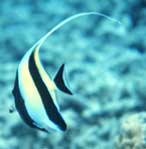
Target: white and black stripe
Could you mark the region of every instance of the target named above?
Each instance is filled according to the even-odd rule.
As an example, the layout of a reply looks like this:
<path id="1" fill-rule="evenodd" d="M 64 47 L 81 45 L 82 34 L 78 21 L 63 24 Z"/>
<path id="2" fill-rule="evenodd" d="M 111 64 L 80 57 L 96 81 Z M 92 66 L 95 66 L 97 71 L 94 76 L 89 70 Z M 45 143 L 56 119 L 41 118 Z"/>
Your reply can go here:
<path id="1" fill-rule="evenodd" d="M 37 128 L 43 131 L 47 131 L 45 129 L 37 127 L 35 124 L 34 126 L 35 122 L 29 115 L 29 113 L 28 113 L 26 108 L 25 105 L 24 101 L 25 101 L 21 95 L 20 88 L 18 82 L 18 73 L 17 71 L 15 81 L 14 88 L 12 92 L 15 98 L 15 104 L 16 108 L 18 111 L 20 115 L 26 124 L 28 124 L 30 127 Z"/>
<path id="2" fill-rule="evenodd" d="M 30 57 L 29 62 L 29 70 L 36 87 L 38 91 L 40 96 L 46 112 L 49 119 L 54 123 L 62 130 L 66 130 L 66 126 L 67 127 L 57 108 L 54 103 L 52 98 L 47 88 L 47 87 L 43 81 L 36 64 L 35 61 L 34 55 L 35 51 L 33 51 Z"/>

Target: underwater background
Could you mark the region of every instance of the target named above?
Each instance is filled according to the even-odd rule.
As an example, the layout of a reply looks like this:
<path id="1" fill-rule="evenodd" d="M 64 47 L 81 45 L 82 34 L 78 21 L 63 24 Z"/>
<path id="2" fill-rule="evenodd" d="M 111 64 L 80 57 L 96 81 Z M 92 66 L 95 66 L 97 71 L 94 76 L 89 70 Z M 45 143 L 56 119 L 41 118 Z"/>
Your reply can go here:
<path id="1" fill-rule="evenodd" d="M 83 0 L 33 0 L 1 0 L 0 3 L 0 149 L 146 149 L 146 54 L 146 0 L 128 0 L 124 1 L 112 0 Z M 64 133 L 55 132 L 45 133 L 27 126 L 22 120 L 17 112 L 9 113 L 9 109 L 14 103 L 14 98 L 12 95 L 12 91 L 17 68 L 22 58 L 29 48 L 53 27 L 64 19 L 72 15 L 83 12 L 95 11 L 103 13 L 120 21 L 121 24 L 111 21 L 103 17 L 97 16 L 87 16 L 76 19 L 64 26 L 48 38 L 43 47 L 40 53 L 41 59 L 47 72 L 53 78 L 59 67 L 62 63 L 66 64 L 66 71 L 65 76 L 69 86 L 74 94 L 73 96 L 69 96 L 59 91 L 57 93 L 58 101 L 63 116 L 69 128 Z"/>

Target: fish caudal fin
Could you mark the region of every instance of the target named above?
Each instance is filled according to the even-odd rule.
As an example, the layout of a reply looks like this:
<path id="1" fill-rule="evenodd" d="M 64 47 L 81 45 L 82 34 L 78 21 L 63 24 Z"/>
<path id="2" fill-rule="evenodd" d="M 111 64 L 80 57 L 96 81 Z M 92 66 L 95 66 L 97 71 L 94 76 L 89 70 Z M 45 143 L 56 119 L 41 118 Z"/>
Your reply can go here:
<path id="1" fill-rule="evenodd" d="M 65 83 L 64 79 L 63 78 L 64 66 L 66 65 L 62 64 L 57 73 L 54 79 L 54 81 L 57 87 L 62 91 L 68 94 L 72 95 L 72 93 L 68 88 Z"/>

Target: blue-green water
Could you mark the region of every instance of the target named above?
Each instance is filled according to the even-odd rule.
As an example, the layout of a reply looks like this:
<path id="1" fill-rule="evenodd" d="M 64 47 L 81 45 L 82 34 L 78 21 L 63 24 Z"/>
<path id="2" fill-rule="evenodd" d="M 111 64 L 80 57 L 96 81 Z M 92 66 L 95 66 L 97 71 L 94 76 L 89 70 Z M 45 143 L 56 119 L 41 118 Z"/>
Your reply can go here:
<path id="1" fill-rule="evenodd" d="M 102 0 L 83 1 L 77 0 L 65 0 L 61 1 L 53 0 L 1 0 L 0 3 L 0 149 L 146 149 L 145 139 L 146 133 L 146 114 L 144 113 L 146 109 L 146 18 L 146 0 L 141 0 L 138 1 L 134 0 L 121 1 L 113 0 L 106 1 Z M 73 96 L 66 95 L 58 91 L 57 99 L 63 116 L 68 126 L 67 131 L 63 133 L 53 132 L 48 134 L 29 127 L 23 122 L 17 112 L 10 114 L 9 109 L 14 102 L 14 98 L 11 92 L 14 85 L 15 76 L 18 65 L 22 58 L 29 48 L 47 32 L 64 19 L 75 14 L 88 11 L 95 11 L 103 13 L 120 21 L 121 25 L 101 17 L 96 16 L 84 17 L 78 19 L 71 22 L 50 36 L 40 52 L 45 69 L 50 74 L 52 78 L 62 63 L 66 63 L 66 78 L 67 82 L 74 94 Z"/>

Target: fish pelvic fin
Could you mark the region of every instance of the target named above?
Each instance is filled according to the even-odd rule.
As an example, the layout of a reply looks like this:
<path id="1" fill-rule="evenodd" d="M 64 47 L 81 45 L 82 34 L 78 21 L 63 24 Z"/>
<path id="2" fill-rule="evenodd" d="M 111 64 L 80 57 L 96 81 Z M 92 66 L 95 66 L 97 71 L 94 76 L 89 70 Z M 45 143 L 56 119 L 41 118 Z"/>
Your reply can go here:
<path id="1" fill-rule="evenodd" d="M 16 110 L 15 106 L 13 104 L 9 109 L 9 113 L 14 113 Z"/>

